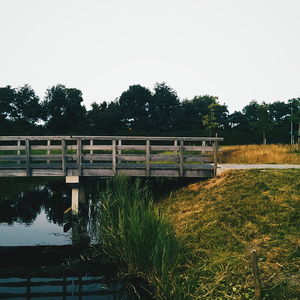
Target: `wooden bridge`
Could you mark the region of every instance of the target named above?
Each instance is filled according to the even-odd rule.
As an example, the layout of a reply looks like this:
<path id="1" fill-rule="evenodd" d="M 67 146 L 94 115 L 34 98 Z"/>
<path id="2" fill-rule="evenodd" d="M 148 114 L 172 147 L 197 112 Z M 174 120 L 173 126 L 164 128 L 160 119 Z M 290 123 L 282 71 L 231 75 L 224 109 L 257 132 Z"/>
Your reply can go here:
<path id="1" fill-rule="evenodd" d="M 0 177 L 29 176 L 97 176 L 110 177 L 118 174 L 130 176 L 155 177 L 213 177 L 217 170 L 217 160 L 218 142 L 224 140 L 220 138 L 196 137 L 154 137 L 120 136 L 0 136 Z"/>

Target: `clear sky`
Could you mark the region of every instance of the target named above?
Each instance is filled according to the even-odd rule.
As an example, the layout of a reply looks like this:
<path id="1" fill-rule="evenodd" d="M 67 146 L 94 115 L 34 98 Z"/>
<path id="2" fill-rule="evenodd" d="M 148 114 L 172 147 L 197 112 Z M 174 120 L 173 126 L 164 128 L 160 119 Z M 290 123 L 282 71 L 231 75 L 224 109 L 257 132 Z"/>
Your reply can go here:
<path id="1" fill-rule="evenodd" d="M 300 97 L 300 0 L 294 0 L 80 0 L 0 0 L 0 86 L 12 85 L 16 87 L 27 83 L 31 85 L 40 97 L 44 97 L 47 88 L 58 83 L 82 90 L 86 107 L 92 102 L 110 101 L 120 96 L 130 85 L 140 84 L 152 89 L 156 82 L 165 82 L 176 90 L 181 99 L 207 94 L 219 97 L 219 101 L 228 105 L 230 112 L 241 109 L 252 100 L 271 102 L 279 100 L 284 101 L 294 97 Z"/>

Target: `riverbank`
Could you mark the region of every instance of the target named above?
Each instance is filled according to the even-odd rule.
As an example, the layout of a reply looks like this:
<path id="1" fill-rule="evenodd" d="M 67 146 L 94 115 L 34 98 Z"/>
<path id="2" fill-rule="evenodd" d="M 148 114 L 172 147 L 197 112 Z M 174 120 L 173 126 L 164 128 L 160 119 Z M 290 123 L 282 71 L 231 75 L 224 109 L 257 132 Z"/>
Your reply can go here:
<path id="1" fill-rule="evenodd" d="M 259 266 L 265 299 L 299 299 L 300 291 L 298 284 L 300 278 L 299 274 L 300 264 L 299 224 L 300 208 L 300 170 L 243 170 L 239 171 L 229 171 L 213 179 L 189 185 L 178 190 L 159 203 L 159 208 L 174 227 L 177 237 L 188 247 L 186 265 L 181 276 L 192 286 L 188 298 L 195 299 L 253 299 L 254 295 L 250 261 L 250 250 L 256 249 L 259 256 Z"/>

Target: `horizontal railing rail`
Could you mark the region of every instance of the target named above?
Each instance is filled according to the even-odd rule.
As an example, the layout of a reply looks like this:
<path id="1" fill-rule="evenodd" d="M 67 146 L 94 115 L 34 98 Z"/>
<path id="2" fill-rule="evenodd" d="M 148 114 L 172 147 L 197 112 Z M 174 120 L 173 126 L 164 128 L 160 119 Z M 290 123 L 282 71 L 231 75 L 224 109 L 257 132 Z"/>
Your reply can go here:
<path id="1" fill-rule="evenodd" d="M 58 176 L 76 175 L 83 176 L 113 176 L 119 173 L 131 176 L 159 176 L 200 177 L 200 173 L 207 174 L 211 171 L 215 176 L 217 167 L 217 160 L 218 142 L 223 140 L 222 138 L 194 137 L 159 137 L 115 136 L 0 136 L 0 176 L 45 176 L 49 175 Z"/>
<path id="2" fill-rule="evenodd" d="M 0 286 L 0 299 L 13 299 L 17 298 L 32 299 L 32 298 L 47 299 L 51 297 L 62 297 L 64 298 L 68 296 L 72 297 L 77 297 L 97 295 L 98 297 L 111 296 L 123 293 L 124 291 L 119 283 L 115 281 L 110 281 L 100 277 L 89 277 L 84 276 L 70 277 L 64 276 L 66 277 L 60 277 L 52 278 L 54 277 L 33 278 L 29 277 L 25 278 L 7 278 L 1 279 Z"/>

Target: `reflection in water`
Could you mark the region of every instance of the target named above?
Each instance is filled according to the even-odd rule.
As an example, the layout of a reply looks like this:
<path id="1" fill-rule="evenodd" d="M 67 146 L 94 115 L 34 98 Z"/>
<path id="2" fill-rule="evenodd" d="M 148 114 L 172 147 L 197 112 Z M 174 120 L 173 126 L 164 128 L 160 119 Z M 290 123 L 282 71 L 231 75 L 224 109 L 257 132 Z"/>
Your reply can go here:
<path id="1" fill-rule="evenodd" d="M 85 184 L 88 193 L 86 202 L 77 217 L 68 217 L 64 213 L 71 205 L 71 189 L 65 183 L 65 178 L 40 179 L 34 178 L 0 178 L 0 248 L 4 251 L 0 252 L 0 262 L 7 260 L 8 255 L 5 251 L 14 251 L 15 247 L 1 247 L 6 246 L 60 245 L 71 244 L 75 245 L 92 242 L 93 220 L 93 200 L 98 193 L 98 184 L 102 185 L 106 182 L 90 178 Z M 53 263 L 63 268 L 59 273 L 58 277 L 49 278 L 37 275 L 28 269 L 33 267 L 30 263 L 24 267 L 23 264 L 29 260 L 25 258 L 12 267 L 12 262 L 8 262 L 9 275 L 0 265 L 0 298 L 21 299 L 49 299 L 97 299 L 129 299 L 124 290 L 124 284 L 108 280 L 100 275 L 107 272 L 107 268 L 102 269 L 91 276 L 88 272 L 83 274 L 81 268 L 74 270 L 73 278 L 65 273 L 65 266 L 58 262 Z M 37 262 L 37 256 L 34 256 L 34 262 L 39 271 L 44 269 L 46 261 Z M 25 268 L 26 272 L 20 276 L 16 274 L 15 269 Z M 71 229 L 68 233 L 64 233 L 64 229 Z M 32 249 L 37 247 L 28 247 L 32 255 Z M 15 256 L 11 254 L 11 259 L 15 261 Z M 49 256 L 45 259 L 49 261 Z"/>
<path id="2" fill-rule="evenodd" d="M 119 283 L 102 276 L 95 276 L 85 275 L 83 276 L 40 277 L 32 277 L 20 278 L 16 277 L 10 278 L 0 278 L 0 298 L 4 299 L 8 298 L 13 299 L 94 299 L 117 300 L 128 299 L 128 296 L 124 293 L 123 286 Z"/>
<path id="3" fill-rule="evenodd" d="M 70 196 L 63 179 L 48 180 L 44 180 L 33 178 L 1 178 L 0 181 L 0 246 L 38 245 L 36 244 L 60 245 L 70 243 L 69 234 L 64 234 L 62 226 L 65 219 L 64 212 L 70 205 Z"/>
<path id="4" fill-rule="evenodd" d="M 0 179 L 0 189 L 1 193 L 0 198 L 0 223 L 5 223 L 9 224 L 18 223 L 22 223 L 28 225 L 32 224 L 38 215 L 44 210 L 47 216 L 47 219 L 55 224 L 62 225 L 64 217 L 63 213 L 70 205 L 70 196 L 66 186 L 63 181 L 64 180 L 46 181 L 23 178 L 17 178 L 12 181 L 11 179 Z"/>

